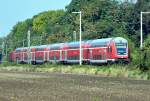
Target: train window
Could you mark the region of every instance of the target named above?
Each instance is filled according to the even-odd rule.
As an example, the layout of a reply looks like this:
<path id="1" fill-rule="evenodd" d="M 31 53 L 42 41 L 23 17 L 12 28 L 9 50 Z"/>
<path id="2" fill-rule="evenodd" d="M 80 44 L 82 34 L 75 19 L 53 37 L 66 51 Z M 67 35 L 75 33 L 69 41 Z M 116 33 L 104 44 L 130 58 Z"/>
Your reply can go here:
<path id="1" fill-rule="evenodd" d="M 28 57 L 24 57 L 24 60 L 28 60 Z"/>
<path id="2" fill-rule="evenodd" d="M 16 50 L 16 52 L 21 52 L 21 50 Z"/>
<path id="3" fill-rule="evenodd" d="M 79 56 L 71 56 L 67 58 L 70 60 L 79 60 Z"/>
<path id="4" fill-rule="evenodd" d="M 127 50 L 127 43 L 116 43 L 116 46 L 118 55 L 126 55 L 127 53 L 126 48 Z"/>
<path id="5" fill-rule="evenodd" d="M 59 60 L 59 57 L 55 56 L 50 56 L 50 60 Z"/>
<path id="6" fill-rule="evenodd" d="M 107 51 L 111 53 L 112 51 L 112 47 L 108 47 L 107 50 Z"/>
<path id="7" fill-rule="evenodd" d="M 109 46 L 107 49 L 107 50 L 109 54 Z"/>
<path id="8" fill-rule="evenodd" d="M 35 50 L 40 51 L 44 51 L 44 48 L 38 48 Z"/>
<path id="9" fill-rule="evenodd" d="M 50 60 L 59 60 L 59 56 L 57 56 L 57 52 L 52 52 L 54 53 L 50 53 L 53 55 L 49 56 Z"/>
<path id="10" fill-rule="evenodd" d="M 102 52 L 102 50 L 98 50 L 98 52 Z"/>
<path id="11" fill-rule="evenodd" d="M 99 55 L 99 60 L 102 60 L 102 55 Z"/>
<path id="12" fill-rule="evenodd" d="M 115 43 L 117 47 L 124 46 L 126 49 L 127 43 Z"/>
<path id="13" fill-rule="evenodd" d="M 107 45 L 105 42 L 103 43 L 94 43 L 93 42 L 92 47 L 106 47 Z"/>
<path id="14" fill-rule="evenodd" d="M 59 50 L 60 48 L 60 46 L 54 46 L 50 47 L 50 50 Z"/>
<path id="15" fill-rule="evenodd" d="M 37 60 L 43 60 L 43 57 L 41 56 L 36 57 Z"/>
<path id="16" fill-rule="evenodd" d="M 102 60 L 103 58 L 103 56 L 101 55 L 94 55 L 93 58 L 93 60 Z"/>
<path id="17" fill-rule="evenodd" d="M 69 49 L 76 49 L 80 47 L 78 47 L 69 47 Z"/>
<path id="18" fill-rule="evenodd" d="M 28 49 L 23 49 L 22 52 L 26 52 L 27 50 Z"/>
<path id="19" fill-rule="evenodd" d="M 112 52 L 112 47 L 109 47 L 109 51 Z"/>
<path id="20" fill-rule="evenodd" d="M 104 59 L 106 59 L 106 55 L 104 53 L 103 58 Z"/>
<path id="21" fill-rule="evenodd" d="M 68 44 L 69 49 L 76 49 L 80 47 L 80 43 L 78 42 L 74 42 L 76 43 L 72 43 Z"/>

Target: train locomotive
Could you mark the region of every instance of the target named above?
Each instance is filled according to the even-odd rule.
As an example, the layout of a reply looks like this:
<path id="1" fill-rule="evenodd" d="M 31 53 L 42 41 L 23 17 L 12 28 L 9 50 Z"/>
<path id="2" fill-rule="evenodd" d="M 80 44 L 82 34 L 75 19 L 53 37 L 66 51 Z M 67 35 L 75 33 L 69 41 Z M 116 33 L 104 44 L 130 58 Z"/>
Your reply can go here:
<path id="1" fill-rule="evenodd" d="M 80 44 L 77 40 L 76 42 L 72 42 L 60 43 L 44 45 L 37 46 L 33 46 L 29 48 L 27 47 L 17 48 L 12 52 L 10 54 L 10 60 L 12 60 L 14 62 L 23 63 L 27 63 L 29 59 L 33 63 L 31 64 L 36 64 L 48 62 L 53 63 L 68 63 L 72 64 L 79 63 L 80 53 Z M 81 48 L 82 46 L 82 63 L 92 64 L 96 64 L 113 63 L 118 61 L 122 61 L 129 62 L 130 60 L 130 56 L 129 52 L 128 41 L 125 39 L 121 37 L 115 37 L 111 38 L 107 38 L 99 39 L 92 40 L 82 41 Z"/>

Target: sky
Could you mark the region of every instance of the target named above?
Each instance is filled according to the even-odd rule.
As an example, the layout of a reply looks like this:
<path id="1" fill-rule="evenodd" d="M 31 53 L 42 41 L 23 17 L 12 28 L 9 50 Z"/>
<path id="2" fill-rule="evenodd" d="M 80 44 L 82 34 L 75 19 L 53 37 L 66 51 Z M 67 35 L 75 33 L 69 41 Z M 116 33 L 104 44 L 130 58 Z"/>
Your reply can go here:
<path id="1" fill-rule="evenodd" d="M 66 6 L 72 1 L 70 0 L 1 0 L 0 3 L 0 37 L 4 37 L 8 35 L 12 28 L 17 22 L 27 20 L 25 19 L 31 18 L 35 15 L 41 12 L 45 11 L 50 10 L 65 9 L 65 5 Z"/>

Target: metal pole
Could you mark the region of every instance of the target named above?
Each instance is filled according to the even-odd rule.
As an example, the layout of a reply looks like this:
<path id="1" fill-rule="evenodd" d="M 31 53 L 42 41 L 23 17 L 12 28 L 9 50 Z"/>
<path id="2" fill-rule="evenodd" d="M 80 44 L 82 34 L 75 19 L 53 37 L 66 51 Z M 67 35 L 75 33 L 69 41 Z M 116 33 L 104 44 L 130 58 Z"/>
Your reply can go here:
<path id="1" fill-rule="evenodd" d="M 81 11 L 79 12 L 80 14 L 80 65 L 82 65 L 82 39 L 81 32 L 82 34 L 81 30 L 82 32 L 81 23 Z"/>
<path id="2" fill-rule="evenodd" d="M 23 40 L 23 48 L 24 46 L 24 41 L 26 40 Z"/>
<path id="3" fill-rule="evenodd" d="M 81 11 L 79 12 L 73 12 L 71 13 L 76 13 L 80 14 L 80 62 L 79 62 L 81 66 L 82 64 L 82 34 L 81 36 L 82 32 L 82 28 L 81 23 L 82 16 L 81 18 L 82 14 Z"/>
<path id="4" fill-rule="evenodd" d="M 31 64 L 31 60 L 30 49 L 30 30 L 28 30 L 28 64 Z"/>
<path id="5" fill-rule="evenodd" d="M 140 37 L 141 35 L 140 47 L 142 50 L 143 46 L 143 14 L 150 14 L 150 12 L 141 12 L 141 30 L 140 35 L 141 33 Z"/>
<path id="6" fill-rule="evenodd" d="M 4 53 L 4 48 L 5 42 L 3 40 L 2 45 L 2 56 Z"/>
<path id="7" fill-rule="evenodd" d="M 74 40 L 75 42 L 77 37 L 76 36 L 76 31 L 75 30 L 73 36 L 74 34 Z"/>
<path id="8" fill-rule="evenodd" d="M 3 64 L 3 60 L 4 52 L 4 44 L 5 44 L 3 40 L 2 45 L 2 62 Z"/>
<path id="9" fill-rule="evenodd" d="M 40 37 L 40 45 L 42 45 L 42 34 Z"/>
<path id="10" fill-rule="evenodd" d="M 143 46 L 142 44 L 143 40 L 143 34 L 142 31 L 143 33 L 142 21 L 143 20 L 142 17 L 143 12 L 141 12 L 141 36 L 140 47 L 142 50 Z"/>
<path id="11" fill-rule="evenodd" d="M 7 54 L 7 43 L 6 46 L 6 59 L 8 59 Z"/>
<path id="12" fill-rule="evenodd" d="M 46 34 L 47 33 L 42 32 L 41 36 L 40 37 L 40 45 L 44 44 L 42 42 L 42 41 L 44 37 Z"/>

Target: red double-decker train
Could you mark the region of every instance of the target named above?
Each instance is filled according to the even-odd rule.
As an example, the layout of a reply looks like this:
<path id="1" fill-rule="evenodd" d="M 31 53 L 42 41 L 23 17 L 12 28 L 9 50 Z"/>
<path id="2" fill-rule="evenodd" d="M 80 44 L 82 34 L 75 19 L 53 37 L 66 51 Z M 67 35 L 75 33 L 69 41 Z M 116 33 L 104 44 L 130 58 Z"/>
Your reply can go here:
<path id="1" fill-rule="evenodd" d="M 37 46 L 33 46 L 29 48 L 28 47 L 20 48 L 15 49 L 10 55 L 10 60 L 15 61 L 19 63 L 26 63 L 30 60 L 34 64 L 49 62 L 54 63 L 79 63 L 80 47 L 80 43 L 78 42 L 69 42 L 65 43 L 61 43 L 46 45 Z M 129 42 L 125 39 L 121 37 L 115 37 L 113 38 L 108 38 L 98 39 L 92 40 L 82 41 L 82 46 L 81 44 L 82 50 L 82 63 L 87 63 L 92 64 L 96 63 L 97 64 L 108 63 L 112 63 L 118 61 L 122 61 L 129 62 L 130 58 L 128 43 Z"/>

